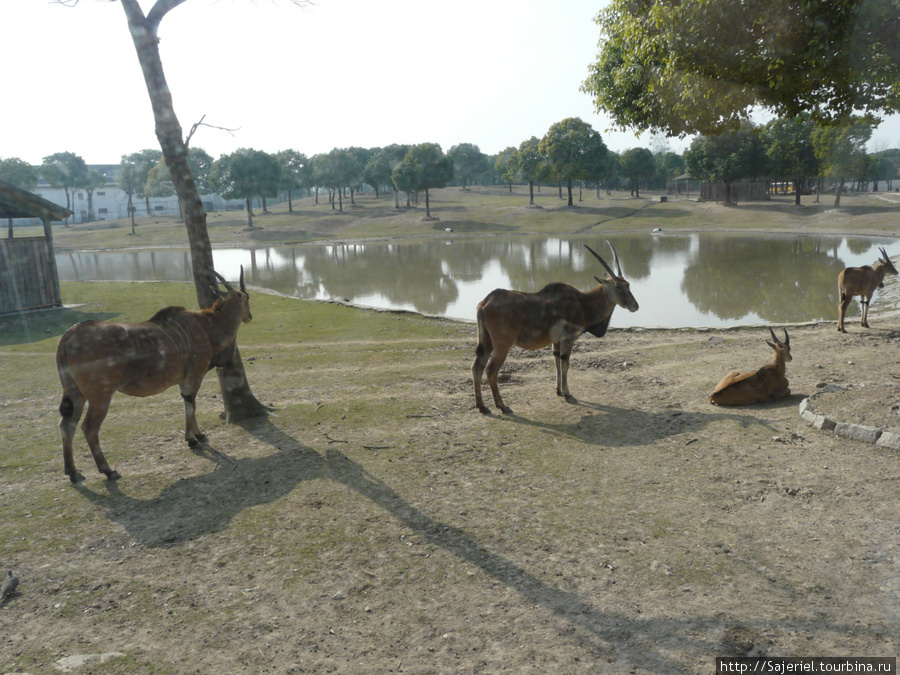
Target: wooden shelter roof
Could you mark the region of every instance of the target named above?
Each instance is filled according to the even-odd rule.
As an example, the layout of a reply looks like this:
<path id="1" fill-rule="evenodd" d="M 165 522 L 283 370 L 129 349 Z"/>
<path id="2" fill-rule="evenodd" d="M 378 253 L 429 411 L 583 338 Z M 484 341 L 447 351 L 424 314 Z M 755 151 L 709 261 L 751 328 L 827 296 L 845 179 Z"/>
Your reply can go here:
<path id="1" fill-rule="evenodd" d="M 39 218 L 43 221 L 61 221 L 73 215 L 72 211 L 47 200 L 37 195 L 17 187 L 0 179 L 0 218 L 4 219 L 13 218 Z"/>

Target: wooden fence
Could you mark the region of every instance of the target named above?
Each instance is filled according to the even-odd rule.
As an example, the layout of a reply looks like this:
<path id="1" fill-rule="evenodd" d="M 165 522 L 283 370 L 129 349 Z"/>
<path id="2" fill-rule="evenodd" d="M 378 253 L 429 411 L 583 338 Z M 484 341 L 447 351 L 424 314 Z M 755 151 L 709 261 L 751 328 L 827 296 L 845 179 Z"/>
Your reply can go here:
<path id="1" fill-rule="evenodd" d="M 764 182 L 735 182 L 731 184 L 731 200 L 736 203 L 750 201 L 760 201 L 769 199 L 767 192 L 767 184 Z M 726 198 L 725 184 L 720 182 L 711 183 L 707 182 L 701 184 L 701 199 L 708 201 L 724 202 Z"/>
<path id="2" fill-rule="evenodd" d="M 0 239 L 0 314 L 8 313 L 28 309 L 61 305 L 61 300 L 58 281 L 56 277 L 51 244 L 45 237 Z"/>

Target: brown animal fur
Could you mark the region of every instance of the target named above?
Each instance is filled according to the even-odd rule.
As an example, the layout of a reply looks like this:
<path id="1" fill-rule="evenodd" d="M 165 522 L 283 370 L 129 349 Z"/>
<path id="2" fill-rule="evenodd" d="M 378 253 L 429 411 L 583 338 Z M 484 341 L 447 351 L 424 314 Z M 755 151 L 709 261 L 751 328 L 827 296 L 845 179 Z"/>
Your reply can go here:
<path id="1" fill-rule="evenodd" d="M 475 360 L 472 366 L 476 406 L 481 413 L 489 414 L 490 410 L 484 405 L 481 388 L 484 370 L 496 405 L 505 414 L 513 413 L 500 396 L 497 380 L 499 371 L 513 345 L 530 350 L 539 349 L 552 344 L 557 373 L 557 393 L 571 403 L 577 402 L 568 390 L 567 379 L 570 353 L 577 338 L 586 331 L 599 337 L 605 334 L 613 311 L 617 305 L 637 312 L 638 306 L 623 275 L 615 249 L 607 242 L 612 250 L 617 271 L 613 271 L 591 247 L 585 246 L 603 265 L 610 275 L 605 279 L 595 278 L 599 285 L 588 292 L 583 292 L 566 283 L 550 283 L 535 294 L 501 289 L 491 292 L 477 307 L 477 321 L 478 337 Z"/>
<path id="2" fill-rule="evenodd" d="M 725 376 L 715 389 L 709 399 L 711 404 L 727 406 L 741 406 L 781 399 L 790 395 L 789 383 L 785 375 L 785 364 L 792 360 L 790 349 L 790 341 L 788 333 L 784 330 L 785 339 L 782 343 L 769 328 L 773 342 L 765 341 L 776 352 L 773 362 L 754 371 L 744 372 L 734 371 Z"/>
<path id="3" fill-rule="evenodd" d="M 868 266 L 846 268 L 838 276 L 839 304 L 839 314 L 838 331 L 845 332 L 844 323 L 845 313 L 854 296 L 860 296 L 861 314 L 861 327 L 869 328 L 867 317 L 869 305 L 876 289 L 883 286 L 883 279 L 887 273 L 897 276 L 898 272 L 888 256 L 884 248 L 879 248 L 880 256 L 874 267 Z"/>
<path id="4" fill-rule="evenodd" d="M 182 307 L 167 307 L 156 313 L 149 321 L 137 323 L 105 321 L 84 321 L 73 326 L 61 337 L 56 350 L 57 367 L 63 390 L 63 397 L 59 408 L 65 472 L 73 483 L 85 479 L 75 468 L 73 456 L 73 435 L 86 401 L 88 408 L 82 429 L 98 469 L 112 480 L 121 476 L 110 467 L 99 445 L 99 429 L 107 414 L 113 395 L 118 391 L 133 396 L 147 396 L 159 393 L 178 383 L 185 406 L 185 439 L 192 446 L 205 439 L 195 419 L 195 398 L 213 357 L 228 348 L 234 341 L 240 324 L 252 320 L 241 268 L 240 290 L 234 289 L 217 274 L 228 290 L 208 309 L 189 311 Z"/>

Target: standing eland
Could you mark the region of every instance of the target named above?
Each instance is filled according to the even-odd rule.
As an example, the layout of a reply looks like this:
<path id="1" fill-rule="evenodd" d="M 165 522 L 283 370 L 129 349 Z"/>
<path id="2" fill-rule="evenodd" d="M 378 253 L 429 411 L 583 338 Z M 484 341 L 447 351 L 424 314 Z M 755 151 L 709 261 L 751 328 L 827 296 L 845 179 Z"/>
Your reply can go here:
<path id="1" fill-rule="evenodd" d="M 73 435 L 86 401 L 88 406 L 82 430 L 99 471 L 113 481 L 121 475 L 109 466 L 99 445 L 99 429 L 108 412 L 112 397 L 117 391 L 141 397 L 157 394 L 177 384 L 185 405 L 185 439 L 192 447 L 207 439 L 199 429 L 195 416 L 196 396 L 214 357 L 230 347 L 234 342 L 240 325 L 252 319 L 242 266 L 239 290 L 235 289 L 218 272 L 212 271 L 228 290 L 224 293 L 214 287 L 218 298 L 211 307 L 196 312 L 180 307 L 166 307 L 145 322 L 133 323 L 89 320 L 74 325 L 61 337 L 56 350 L 57 368 L 64 394 L 59 407 L 65 473 L 73 484 L 85 479 L 76 469 L 73 457 Z"/>
<path id="2" fill-rule="evenodd" d="M 568 390 L 567 379 L 570 354 L 577 338 L 587 331 L 600 338 L 606 333 L 614 308 L 620 306 L 634 313 L 639 307 L 622 272 L 618 256 L 613 246 L 607 241 L 613 254 L 616 273 L 590 246 L 584 245 L 600 262 L 610 275 L 604 279 L 594 276 L 599 285 L 589 291 L 584 292 L 566 283 L 550 283 L 535 294 L 502 289 L 493 290 L 477 307 L 477 323 L 478 337 L 475 360 L 472 367 L 476 407 L 484 414 L 491 413 L 482 400 L 482 376 L 485 370 L 496 406 L 505 414 L 513 414 L 500 397 L 497 379 L 499 371 L 513 345 L 531 351 L 552 344 L 557 374 L 557 394 L 570 403 L 577 402 Z"/>

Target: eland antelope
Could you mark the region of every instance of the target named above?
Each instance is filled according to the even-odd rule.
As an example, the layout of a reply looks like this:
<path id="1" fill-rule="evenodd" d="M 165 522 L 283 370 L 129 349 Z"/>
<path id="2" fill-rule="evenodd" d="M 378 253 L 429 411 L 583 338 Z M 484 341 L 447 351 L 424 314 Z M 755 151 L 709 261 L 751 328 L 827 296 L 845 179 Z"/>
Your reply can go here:
<path id="1" fill-rule="evenodd" d="M 869 328 L 867 317 L 869 304 L 877 288 L 883 287 L 883 279 L 887 273 L 897 276 L 898 272 L 883 247 L 879 247 L 880 256 L 874 267 L 868 266 L 846 268 L 838 275 L 839 305 L 839 313 L 838 330 L 845 333 L 844 323 L 845 313 L 854 296 L 860 296 L 861 314 L 861 327 Z"/>
<path id="2" fill-rule="evenodd" d="M 589 291 L 584 292 L 566 283 L 551 283 L 535 293 L 496 289 L 477 305 L 477 336 L 476 356 L 472 367 L 476 407 L 484 414 L 491 413 L 483 401 L 481 387 L 484 370 L 496 405 L 505 414 L 513 413 L 500 396 L 497 379 L 499 371 L 513 345 L 530 351 L 552 345 L 557 374 L 557 394 L 573 404 L 577 401 L 569 392 L 567 381 L 570 354 L 576 339 L 586 331 L 600 338 L 606 333 L 613 311 L 617 305 L 635 313 L 639 307 L 622 272 L 618 256 L 613 246 L 608 242 L 613 255 L 616 272 L 590 246 L 584 245 L 600 262 L 609 274 L 606 279 L 595 278 L 599 285 Z"/>
<path id="3" fill-rule="evenodd" d="M 213 287 L 219 297 L 211 307 L 198 311 L 191 311 L 181 307 L 166 307 L 145 322 L 133 323 L 88 320 L 74 325 L 61 338 L 56 349 L 56 363 L 64 395 L 59 408 L 65 473 L 73 484 L 85 478 L 75 468 L 73 456 L 73 435 L 85 404 L 89 406 L 81 428 L 99 471 L 111 479 L 118 479 L 121 475 L 109 466 L 99 445 L 99 429 L 108 412 L 112 397 L 118 391 L 133 396 L 147 396 L 159 393 L 174 385 L 179 386 L 185 409 L 185 440 L 192 446 L 205 439 L 195 419 L 196 395 L 214 357 L 232 345 L 241 324 L 251 321 L 248 296 L 241 267 L 240 289 L 234 289 L 218 272 L 212 271 L 228 290 L 224 293 Z"/>

